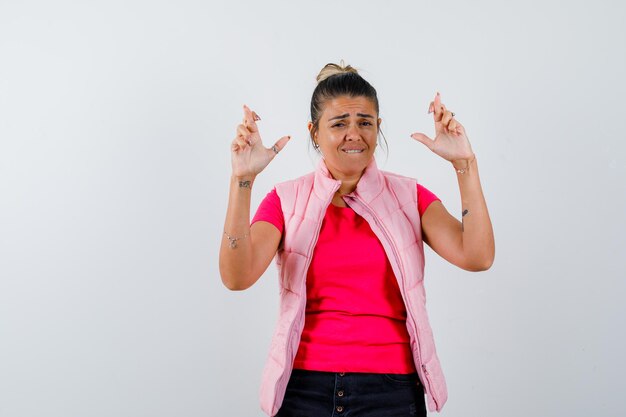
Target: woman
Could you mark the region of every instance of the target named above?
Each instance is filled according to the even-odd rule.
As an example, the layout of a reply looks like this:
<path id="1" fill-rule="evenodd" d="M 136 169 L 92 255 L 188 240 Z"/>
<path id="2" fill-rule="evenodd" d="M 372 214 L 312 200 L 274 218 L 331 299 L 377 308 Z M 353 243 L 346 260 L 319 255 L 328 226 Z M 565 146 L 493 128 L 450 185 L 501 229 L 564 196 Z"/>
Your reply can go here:
<path id="1" fill-rule="evenodd" d="M 436 136 L 433 140 L 420 132 L 410 135 L 453 165 L 458 179 L 463 209 L 461 222 L 449 214 L 439 199 L 414 179 L 378 170 L 374 157 L 381 121 L 376 90 L 352 68 L 329 63 L 321 70 L 311 102 L 311 120 L 308 125 L 313 147 L 322 155 L 315 172 L 279 184 L 265 197 L 250 225 L 250 191 L 256 177 L 285 146 L 291 137 L 282 137 L 270 149 L 263 146 L 256 123 L 261 117 L 244 105 L 244 118 L 231 145 L 233 171 L 223 240 L 220 252 L 220 271 L 224 285 L 231 290 L 244 290 L 255 283 L 275 256 L 279 271 L 280 313 L 263 376 L 260 393 L 262 409 L 270 416 L 422 416 L 426 416 L 425 392 L 429 410 L 440 411 L 448 397 L 425 307 L 423 241 L 447 261 L 468 271 L 482 271 L 492 266 L 495 249 L 493 231 L 479 181 L 477 162 L 464 129 L 436 94 L 428 109 L 434 116 Z"/>

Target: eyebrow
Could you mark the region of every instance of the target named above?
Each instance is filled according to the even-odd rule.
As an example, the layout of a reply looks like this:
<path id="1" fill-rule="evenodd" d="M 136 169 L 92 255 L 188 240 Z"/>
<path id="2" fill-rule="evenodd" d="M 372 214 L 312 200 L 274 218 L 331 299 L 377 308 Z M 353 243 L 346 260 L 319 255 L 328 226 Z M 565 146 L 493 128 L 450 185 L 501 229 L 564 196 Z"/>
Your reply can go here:
<path id="1" fill-rule="evenodd" d="M 329 120 L 329 121 L 337 119 L 341 119 L 349 117 L 349 115 L 350 114 L 346 113 L 345 114 L 333 117 L 327 120 Z M 359 117 L 372 118 L 372 119 L 374 118 L 372 115 L 360 113 L 357 113 L 358 118 Z"/>

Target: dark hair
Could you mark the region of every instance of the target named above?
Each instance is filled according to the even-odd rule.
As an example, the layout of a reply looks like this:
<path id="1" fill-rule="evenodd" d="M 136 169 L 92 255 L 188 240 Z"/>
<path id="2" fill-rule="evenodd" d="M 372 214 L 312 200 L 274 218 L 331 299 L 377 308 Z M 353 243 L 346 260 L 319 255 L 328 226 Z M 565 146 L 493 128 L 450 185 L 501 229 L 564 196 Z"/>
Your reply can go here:
<path id="1" fill-rule="evenodd" d="M 310 107 L 312 125 L 311 134 L 312 141 L 319 127 L 319 120 L 326 102 L 334 98 L 342 96 L 357 97 L 364 97 L 371 100 L 375 107 L 376 113 L 379 114 L 379 104 L 376 90 L 372 85 L 359 75 L 357 70 L 349 65 L 345 67 L 342 59 L 341 65 L 330 63 L 324 66 L 317 76 L 317 85 L 312 95 Z M 379 127 L 378 132 L 383 134 Z M 383 135 L 386 144 L 386 140 Z"/>

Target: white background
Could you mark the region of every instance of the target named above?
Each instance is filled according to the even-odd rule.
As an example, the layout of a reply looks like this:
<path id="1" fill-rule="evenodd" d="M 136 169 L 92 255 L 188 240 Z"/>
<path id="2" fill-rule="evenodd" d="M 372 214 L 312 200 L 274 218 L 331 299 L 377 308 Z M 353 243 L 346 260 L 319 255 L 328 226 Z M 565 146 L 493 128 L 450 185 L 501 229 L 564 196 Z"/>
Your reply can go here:
<path id="1" fill-rule="evenodd" d="M 312 171 L 317 158 L 307 142 L 306 122 L 316 75 L 324 64 L 344 59 L 377 88 L 389 154 L 377 153 L 379 168 L 418 178 L 460 219 L 459 188 L 451 165 L 408 136 L 415 131 L 434 133 L 428 105 L 436 91 L 465 126 L 476 155 L 496 238 L 496 261 L 489 271 L 474 274 L 457 269 L 427 249 L 426 285 L 430 318 L 450 395 L 440 416 L 614 416 L 626 414 L 623 377 L 626 370 L 624 333 L 626 173 L 624 120 L 626 12 L 622 2 L 385 2 L 375 1 L 259 2 L 161 1 L 0 1 L 0 417 L 137 416 L 261 416 L 257 394 L 279 303 L 275 264 L 249 291 L 231 292 L 222 285 L 218 270 L 218 251 L 222 236 L 230 172 L 230 146 L 245 103 L 259 113 L 262 136 L 267 147 L 285 133 L 294 138 L 254 184 L 253 211 L 273 184 Z"/>

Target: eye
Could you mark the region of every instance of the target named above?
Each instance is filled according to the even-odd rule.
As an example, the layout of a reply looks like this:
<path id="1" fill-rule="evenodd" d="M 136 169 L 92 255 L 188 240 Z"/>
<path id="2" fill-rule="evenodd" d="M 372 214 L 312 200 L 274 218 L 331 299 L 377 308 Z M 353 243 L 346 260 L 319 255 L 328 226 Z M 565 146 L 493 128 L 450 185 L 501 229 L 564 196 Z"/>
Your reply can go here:
<path id="1" fill-rule="evenodd" d="M 363 123 L 363 124 L 368 126 L 372 126 L 372 123 L 368 121 L 365 121 L 361 123 Z"/>
<path id="2" fill-rule="evenodd" d="M 331 127 L 335 127 L 342 126 L 345 124 L 343 122 L 339 122 L 335 124 Z"/>

